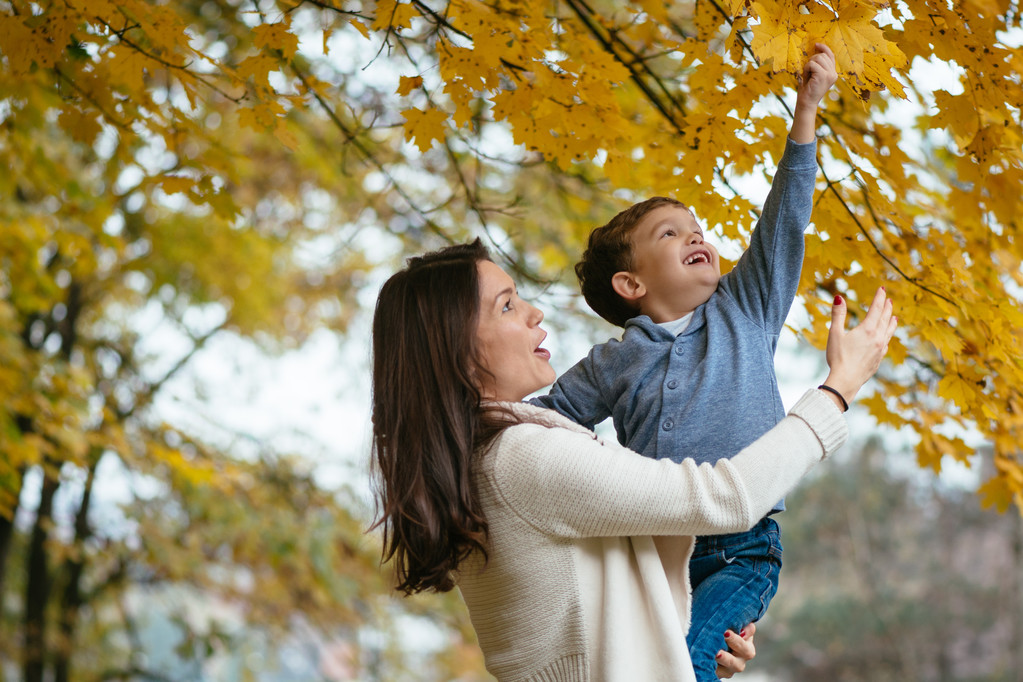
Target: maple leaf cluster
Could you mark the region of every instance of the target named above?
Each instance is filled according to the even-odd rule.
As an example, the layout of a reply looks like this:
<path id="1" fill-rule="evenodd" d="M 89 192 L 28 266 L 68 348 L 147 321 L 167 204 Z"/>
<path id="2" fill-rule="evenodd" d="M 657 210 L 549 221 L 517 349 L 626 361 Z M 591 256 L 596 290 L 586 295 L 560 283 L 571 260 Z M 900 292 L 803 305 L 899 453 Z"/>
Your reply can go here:
<path id="1" fill-rule="evenodd" d="M 185 16 L 185 9 L 139 0 L 87 3 L 42 4 L 26 14 L 16 2 L 0 16 L 0 43 L 7 86 L 31 92 L 75 141 L 91 146 L 110 128 L 129 150 L 159 141 L 183 163 L 155 172 L 148 185 L 214 211 L 221 221 L 237 220 L 249 198 L 230 190 L 242 171 L 205 118 L 216 107 L 221 124 L 271 136 L 295 155 L 310 134 L 322 148 L 324 133 L 308 111 L 339 132 L 345 171 L 353 158 L 400 198 L 374 202 L 379 213 L 412 210 L 429 233 L 450 238 L 470 228 L 462 217 L 439 222 L 389 166 L 407 158 L 385 135 L 398 124 L 434 179 L 452 169 L 448 212 L 456 196 L 483 231 L 518 219 L 514 211 L 489 210 L 479 188 L 495 155 L 481 141 L 499 130 L 511 137 L 508 158 L 519 168 L 540 161 L 559 189 L 561 223 L 551 209 L 513 240 L 515 253 L 541 254 L 540 267 L 568 269 L 599 212 L 652 194 L 671 194 L 694 207 L 701 218 L 724 238 L 745 239 L 755 221 L 758 199 L 735 189 L 741 178 L 769 175 L 787 127 L 792 88 L 814 43 L 824 42 L 835 52 L 842 79 L 820 115 L 820 182 L 801 289 L 811 320 L 806 336 L 821 341 L 829 294 L 840 291 L 854 300 L 883 280 L 901 303 L 903 328 L 871 409 L 880 421 L 917 431 L 919 464 L 938 470 L 944 457 L 970 461 L 976 434 L 994 446 L 995 475 L 983 488 L 985 499 L 1002 508 L 1023 493 L 1018 447 L 1021 438 L 1019 272 L 1018 207 L 1023 166 L 1020 80 L 1019 13 L 1008 0 L 973 0 L 954 4 L 935 0 L 713 0 L 677 3 L 643 0 L 606 7 L 534 0 L 357 3 L 319 6 L 281 0 L 261 15 L 237 14 L 237 23 Z M 403 118 L 381 114 L 379 99 L 362 111 L 315 64 L 345 62 L 329 47 L 342 35 L 369 45 L 400 74 L 394 93 Z M 197 40 L 203 22 L 225 32 L 225 42 Z M 523 185 L 507 178 L 486 181 L 514 197 Z M 322 32 L 320 63 L 310 54 L 308 35 Z"/>
<path id="2" fill-rule="evenodd" d="M 693 206 L 702 220 L 726 237 L 744 239 L 756 217 L 756 202 L 732 189 L 737 177 L 769 172 L 786 131 L 792 89 L 816 43 L 826 43 L 835 53 L 841 82 L 820 116 L 820 180 L 801 288 L 811 319 L 806 338 L 823 343 L 830 297 L 839 292 L 854 299 L 883 281 L 900 305 L 901 331 L 869 409 L 883 424 L 916 432 L 919 465 L 939 471 L 944 458 L 973 462 L 976 445 L 986 440 L 994 446 L 995 474 L 980 488 L 984 501 L 1001 509 L 1023 500 L 1021 381 L 1020 250 L 1018 207 L 1021 194 L 1020 49 L 1001 36 L 1020 33 L 1019 14 L 1010 3 L 994 0 L 954 3 L 920 0 L 892 3 L 873 0 L 721 0 L 673 4 L 649 0 L 598 10 L 584 3 L 450 1 L 434 14 L 405 14 L 405 24 L 390 28 L 412 35 L 415 25 L 437 37 L 440 79 L 402 90 L 403 97 L 429 103 L 408 117 L 406 132 L 423 151 L 444 143 L 469 123 L 480 126 L 479 111 L 509 128 L 516 142 L 567 173 L 593 167 L 609 188 L 635 198 L 668 193 Z M 580 251 L 588 228 L 574 225 L 566 249 Z M 549 250 L 545 245 L 522 242 L 519 248 Z M 927 82 L 933 73 L 946 74 L 938 86 Z M 565 267 L 573 258 L 552 260 Z"/>

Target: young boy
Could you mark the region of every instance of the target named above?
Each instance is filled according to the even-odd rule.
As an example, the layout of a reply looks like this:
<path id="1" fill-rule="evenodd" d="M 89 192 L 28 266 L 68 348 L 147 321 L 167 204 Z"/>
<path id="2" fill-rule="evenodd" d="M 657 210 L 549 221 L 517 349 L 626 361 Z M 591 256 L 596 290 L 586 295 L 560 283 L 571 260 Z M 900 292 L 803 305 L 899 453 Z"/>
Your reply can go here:
<path id="1" fill-rule="evenodd" d="M 803 232 L 809 221 L 816 173 L 815 144 L 816 113 L 820 100 L 837 79 L 834 54 L 820 43 L 803 72 L 789 138 L 760 219 L 747 249 L 731 272 L 721 277 L 717 251 L 707 242 L 691 211 L 676 200 L 658 197 L 634 205 L 591 233 L 588 248 L 576 269 L 585 299 L 598 314 L 624 329 L 623 337 L 600 345 L 559 379 L 547 396 L 533 400 L 591 428 L 611 415 L 620 443 L 648 457 L 711 462 L 736 454 L 775 425 L 785 415 L 772 364 L 777 340 L 797 290 L 803 258 Z M 782 552 L 777 524 L 769 515 L 748 532 L 698 538 L 689 566 L 693 605 L 688 642 L 698 680 L 716 681 L 716 652 L 726 649 L 725 630 L 737 631 L 762 617 L 777 588 Z M 774 511 L 785 509 L 781 500 Z"/>

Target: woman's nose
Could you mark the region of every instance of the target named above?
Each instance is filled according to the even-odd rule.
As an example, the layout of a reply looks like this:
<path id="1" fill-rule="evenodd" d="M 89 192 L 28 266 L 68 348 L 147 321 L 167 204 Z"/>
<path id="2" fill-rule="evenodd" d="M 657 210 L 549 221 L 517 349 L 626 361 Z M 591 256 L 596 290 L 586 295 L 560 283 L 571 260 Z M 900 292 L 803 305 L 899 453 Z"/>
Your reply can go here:
<path id="1" fill-rule="evenodd" d="M 539 325 L 544 318 L 544 313 L 539 309 L 533 305 L 529 304 L 531 311 L 531 320 L 534 325 Z"/>

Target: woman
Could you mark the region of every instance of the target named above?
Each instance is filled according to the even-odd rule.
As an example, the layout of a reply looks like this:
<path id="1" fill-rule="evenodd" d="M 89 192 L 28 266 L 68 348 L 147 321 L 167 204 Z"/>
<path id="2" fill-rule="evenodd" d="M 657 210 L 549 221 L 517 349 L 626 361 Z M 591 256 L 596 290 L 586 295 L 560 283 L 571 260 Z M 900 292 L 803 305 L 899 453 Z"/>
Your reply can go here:
<path id="1" fill-rule="evenodd" d="M 542 313 L 518 297 L 512 279 L 493 263 L 478 240 L 412 259 L 380 289 L 374 321 L 373 422 L 385 560 L 394 560 L 399 589 L 409 594 L 427 589 L 446 591 L 457 585 L 467 605 L 489 671 L 501 680 L 693 680 L 685 639 L 689 613 L 688 562 L 694 535 L 742 531 L 761 518 L 810 468 L 844 442 L 847 432 L 839 396 L 823 390 L 809 390 L 781 423 L 741 453 L 712 467 L 645 459 L 549 411 L 520 402 L 556 378 L 543 343 Z M 848 334 L 844 330 L 844 305 L 835 306 L 827 353 L 830 371 L 826 384 L 850 400 L 877 368 L 896 326 L 881 290 L 864 321 Z M 721 674 L 729 676 L 753 656 L 752 644 L 733 635 L 727 640 L 737 655 L 720 653 Z"/>

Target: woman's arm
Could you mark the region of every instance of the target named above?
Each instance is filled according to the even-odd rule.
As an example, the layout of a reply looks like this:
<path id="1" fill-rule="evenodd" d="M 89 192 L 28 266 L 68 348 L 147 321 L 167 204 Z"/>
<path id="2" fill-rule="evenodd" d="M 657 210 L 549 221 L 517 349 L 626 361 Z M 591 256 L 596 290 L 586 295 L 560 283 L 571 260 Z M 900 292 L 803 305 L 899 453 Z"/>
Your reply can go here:
<path id="1" fill-rule="evenodd" d="M 509 507 L 533 525 L 549 533 L 567 537 L 649 535 L 707 534 L 745 530 L 770 510 L 814 464 L 845 441 L 846 425 L 839 411 L 822 391 L 809 391 L 794 407 L 791 415 L 732 459 L 701 465 L 690 459 L 679 463 L 642 457 L 614 443 L 602 443 L 586 433 L 525 423 L 507 429 L 492 452 L 495 483 Z"/>
<path id="2" fill-rule="evenodd" d="M 730 460 L 699 466 L 690 459 L 681 463 L 643 458 L 616 444 L 604 444 L 586 433 L 525 423 L 507 429 L 492 452 L 495 482 L 509 507 L 533 525 L 549 533 L 572 537 L 720 533 L 747 529 L 789 491 L 810 468 L 843 443 L 848 433 L 835 396 L 822 390 L 809 391 L 778 425 Z M 862 324 L 847 333 L 843 328 L 845 313 L 844 301 L 835 306 L 827 358 L 831 364 L 830 380 L 851 397 L 876 369 L 896 326 L 881 290 Z"/>

